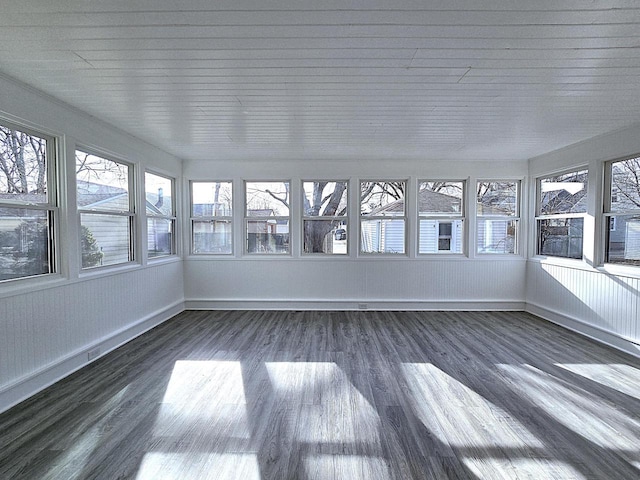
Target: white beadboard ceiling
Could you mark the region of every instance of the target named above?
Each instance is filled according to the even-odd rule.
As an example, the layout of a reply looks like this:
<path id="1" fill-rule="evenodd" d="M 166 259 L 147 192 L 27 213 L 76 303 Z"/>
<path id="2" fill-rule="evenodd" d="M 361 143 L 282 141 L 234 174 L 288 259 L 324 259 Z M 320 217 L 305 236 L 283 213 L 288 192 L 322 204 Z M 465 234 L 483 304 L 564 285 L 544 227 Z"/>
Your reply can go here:
<path id="1" fill-rule="evenodd" d="M 0 11 L 0 72 L 38 89 L 188 160 L 290 159 L 304 161 L 359 159 L 523 160 L 640 121 L 640 0 L 393 0 L 347 1 L 327 0 L 2 0 Z"/>

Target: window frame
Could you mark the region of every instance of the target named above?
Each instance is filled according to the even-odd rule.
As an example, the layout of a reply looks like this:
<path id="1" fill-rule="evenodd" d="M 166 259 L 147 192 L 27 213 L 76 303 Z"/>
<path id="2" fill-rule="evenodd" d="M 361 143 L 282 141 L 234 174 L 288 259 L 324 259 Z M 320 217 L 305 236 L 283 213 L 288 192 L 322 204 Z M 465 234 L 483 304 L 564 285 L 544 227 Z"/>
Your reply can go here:
<path id="1" fill-rule="evenodd" d="M 60 213 L 58 175 L 59 149 L 59 138 L 22 124 L 10 121 L 0 116 L 0 126 L 13 131 L 17 131 L 46 141 L 45 155 L 46 183 L 46 202 L 19 201 L 14 199 L 0 199 L 0 208 L 23 210 L 36 210 L 46 212 L 47 224 L 47 260 L 48 272 L 26 275 L 0 280 L 0 286 L 10 284 L 59 275 L 61 271 L 59 236 Z"/>
<path id="2" fill-rule="evenodd" d="M 485 256 L 490 257 L 499 255 L 504 256 L 521 256 L 522 230 L 522 179 L 506 178 L 478 178 L 475 183 L 475 190 L 474 201 L 476 213 L 475 218 L 475 237 L 474 241 L 475 247 L 475 254 L 478 256 Z M 477 190 L 480 183 L 511 183 L 515 184 L 515 192 L 516 198 L 515 207 L 515 211 L 513 215 L 507 214 L 498 215 L 498 214 L 480 214 Z M 480 251 L 480 245 L 478 236 L 480 223 L 482 220 L 504 222 L 514 222 L 515 224 L 513 252 L 502 252 Z"/>
<path id="3" fill-rule="evenodd" d="M 243 215 L 243 254 L 249 256 L 262 257 L 266 258 L 273 257 L 277 258 L 292 256 L 293 251 L 291 239 L 292 228 L 292 213 L 294 198 L 291 180 L 283 180 L 278 179 L 274 180 L 243 180 L 243 206 L 244 210 Z M 289 199 L 288 216 L 248 216 L 248 210 L 247 185 L 252 183 L 281 184 L 288 184 L 289 188 Z M 248 247 L 249 239 L 249 222 L 254 221 L 267 221 L 269 220 L 275 220 L 276 222 L 285 220 L 287 222 L 289 239 L 287 252 L 250 252 Z"/>
<path id="4" fill-rule="evenodd" d="M 190 244 L 189 251 L 190 255 L 204 256 L 204 255 L 227 256 L 233 256 L 235 251 L 235 244 L 234 240 L 235 236 L 234 217 L 236 210 L 234 203 L 235 188 L 233 180 L 229 179 L 203 180 L 195 180 L 191 179 L 189 182 L 189 211 L 190 233 Z M 229 184 L 231 188 L 231 215 L 194 216 L 194 206 L 193 185 L 198 183 L 212 183 Z M 203 222 L 201 221 L 222 222 L 229 224 L 231 231 L 231 247 L 229 252 L 215 252 L 211 251 L 201 252 L 196 252 L 194 248 L 194 242 L 195 238 L 194 231 L 194 226 L 196 222 Z"/>
<path id="5" fill-rule="evenodd" d="M 128 210 L 89 209 L 78 206 L 76 199 L 76 204 L 78 223 L 78 237 L 79 245 L 82 245 L 82 214 L 115 217 L 122 217 L 128 219 L 129 242 L 128 249 L 128 261 L 87 267 L 82 267 L 82 248 L 78 249 L 80 273 L 84 273 L 126 266 L 139 263 L 137 256 L 137 249 L 138 241 L 137 234 L 138 230 L 137 228 L 138 212 L 136 198 L 136 182 L 137 178 L 135 164 L 131 162 L 121 159 L 116 156 L 109 153 L 105 153 L 95 149 L 78 144 L 75 148 L 74 153 L 74 166 L 77 166 L 77 156 L 78 152 L 89 155 L 127 167 L 127 180 Z M 76 170 L 74 176 L 76 183 L 75 187 L 77 192 L 77 186 L 78 174 Z"/>
<path id="6" fill-rule="evenodd" d="M 364 257 L 377 257 L 386 256 L 391 258 L 408 257 L 408 208 L 407 201 L 409 197 L 410 180 L 405 178 L 399 179 L 388 178 L 384 179 L 375 179 L 367 178 L 358 180 L 358 188 L 357 192 L 358 198 L 358 255 Z M 403 215 L 366 215 L 362 213 L 362 184 L 370 182 L 379 183 L 387 183 L 400 182 L 404 183 L 403 208 Z M 364 220 L 369 221 L 402 220 L 403 224 L 403 252 L 375 251 L 368 252 L 363 250 L 363 240 L 362 235 L 363 229 L 362 225 Z"/>
<path id="7" fill-rule="evenodd" d="M 350 200 L 349 198 L 351 186 L 348 179 L 319 179 L 304 179 L 300 181 L 301 189 L 301 198 L 302 202 L 301 211 L 301 223 L 300 227 L 301 231 L 301 241 L 300 250 L 302 256 L 335 258 L 348 257 L 350 253 L 349 243 L 350 231 L 352 229 L 349 224 L 349 216 Z M 346 207 L 344 215 L 324 216 L 326 215 L 311 216 L 305 215 L 304 202 L 306 194 L 303 184 L 313 182 L 342 183 L 346 184 Z M 347 225 L 346 249 L 345 253 L 308 252 L 305 252 L 305 221 L 338 221 Z"/>
<path id="8" fill-rule="evenodd" d="M 632 208 L 614 212 L 612 207 L 614 191 L 613 190 L 613 165 L 616 163 L 632 160 L 640 159 L 640 153 L 637 154 L 611 160 L 604 162 L 603 189 L 602 214 L 603 236 L 602 256 L 603 262 L 608 267 L 624 268 L 639 269 L 640 265 L 628 262 L 610 262 L 610 256 L 609 245 L 611 232 L 616 232 L 618 229 L 618 217 L 635 216 L 640 216 L 640 207 L 634 209 Z M 617 190 L 615 193 L 618 197 L 622 194 Z"/>
<path id="9" fill-rule="evenodd" d="M 541 213 L 542 189 L 542 181 L 549 178 L 582 172 L 586 172 L 587 180 L 587 189 L 586 196 L 589 195 L 588 189 L 589 165 L 580 165 L 559 171 L 538 176 L 535 180 L 535 213 L 533 229 L 535 237 L 534 248 L 534 256 L 545 258 L 561 259 L 564 261 L 574 261 L 583 262 L 585 258 L 585 230 L 587 211 L 586 206 L 584 212 L 545 214 Z M 571 256 L 552 255 L 541 253 L 540 238 L 540 222 L 546 220 L 553 220 L 572 219 L 574 218 L 583 219 L 582 251 L 580 258 L 570 257 Z"/>
<path id="10" fill-rule="evenodd" d="M 178 224 L 177 220 L 176 193 L 176 179 L 168 175 L 162 174 L 150 169 L 145 169 L 143 177 L 144 181 L 144 188 L 143 188 L 145 204 L 144 208 L 146 223 L 146 253 L 147 260 L 152 262 L 161 259 L 165 259 L 168 257 L 177 256 L 177 242 L 178 234 L 177 230 Z M 155 214 L 149 214 L 146 206 L 147 190 L 147 185 L 146 178 L 147 174 L 162 178 L 170 181 L 171 185 L 171 215 Z M 151 256 L 149 253 L 148 242 L 149 230 L 148 232 L 149 223 L 149 219 L 160 220 L 166 220 L 170 223 L 172 232 L 170 246 L 170 253 L 165 253 L 158 255 Z"/>
<path id="11" fill-rule="evenodd" d="M 438 255 L 447 255 L 464 256 L 466 251 L 466 229 L 465 227 L 467 218 L 466 211 L 467 194 L 468 188 L 466 179 L 428 179 L 422 178 L 417 181 L 416 203 L 417 209 L 417 252 L 419 256 Z M 422 214 L 420 212 L 420 199 L 421 185 L 425 183 L 460 183 L 462 186 L 462 193 L 460 201 L 460 212 L 457 214 L 447 212 Z M 461 242 L 459 252 L 451 250 L 439 250 L 440 232 L 440 224 L 451 223 L 451 246 L 455 243 L 454 222 L 460 221 L 462 230 L 461 235 Z M 421 226 L 423 220 L 430 221 L 435 221 L 436 235 L 436 251 L 432 252 L 421 252 Z"/>

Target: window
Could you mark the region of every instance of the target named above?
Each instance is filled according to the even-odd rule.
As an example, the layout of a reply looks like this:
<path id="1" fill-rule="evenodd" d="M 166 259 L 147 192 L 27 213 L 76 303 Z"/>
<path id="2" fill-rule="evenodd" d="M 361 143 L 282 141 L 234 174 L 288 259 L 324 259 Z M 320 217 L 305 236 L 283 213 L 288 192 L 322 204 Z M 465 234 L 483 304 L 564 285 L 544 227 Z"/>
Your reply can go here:
<path id="1" fill-rule="evenodd" d="M 146 204 L 145 208 L 147 219 L 147 251 L 148 259 L 176 254 L 175 236 L 176 218 L 174 200 L 174 179 L 146 172 L 145 177 L 145 198 Z"/>
<path id="2" fill-rule="evenodd" d="M 464 181 L 423 181 L 419 183 L 417 200 L 418 204 L 419 226 L 419 253 L 423 254 L 436 253 L 463 253 Z"/>
<path id="3" fill-rule="evenodd" d="M 246 252 L 253 254 L 290 254 L 290 182 L 245 182 L 245 212 Z"/>
<path id="4" fill-rule="evenodd" d="M 344 181 L 331 182 L 327 181 L 304 181 L 303 186 L 303 253 L 347 254 L 347 233 L 348 229 L 347 214 L 348 182 Z"/>
<path id="5" fill-rule="evenodd" d="M 515 254 L 518 250 L 518 233 L 520 217 L 520 203 L 519 199 L 520 181 L 479 181 L 477 185 L 476 198 L 477 223 L 477 252 L 481 254 Z"/>
<path id="6" fill-rule="evenodd" d="M 76 155 L 77 205 L 80 217 L 81 235 L 81 265 L 83 269 L 127 263 L 134 260 L 134 213 L 132 165 L 77 150 Z"/>
<path id="7" fill-rule="evenodd" d="M 606 169 L 607 187 L 605 191 L 605 218 L 609 227 L 606 233 L 605 262 L 612 263 L 634 265 L 640 265 L 640 157 L 606 163 Z"/>
<path id="8" fill-rule="evenodd" d="M 537 254 L 542 255 L 569 258 L 581 259 L 583 255 L 584 216 L 586 211 L 588 171 L 586 169 L 538 179 L 536 219 L 537 227 Z"/>
<path id="9" fill-rule="evenodd" d="M 406 212 L 405 203 L 406 181 L 361 181 L 360 186 L 360 208 L 361 212 L 360 225 L 360 253 L 382 253 L 405 254 L 405 238 Z"/>
<path id="10" fill-rule="evenodd" d="M 54 231 L 54 222 L 57 212 L 55 188 L 55 151 L 53 139 L 21 128 L 15 128 L 5 125 L 0 125 L 0 281 L 47 274 L 55 272 Z"/>
<path id="11" fill-rule="evenodd" d="M 191 186 L 191 235 L 192 239 L 191 252 L 195 254 L 232 254 L 232 218 L 233 212 L 232 203 L 232 181 L 216 181 L 206 182 L 192 181 Z"/>

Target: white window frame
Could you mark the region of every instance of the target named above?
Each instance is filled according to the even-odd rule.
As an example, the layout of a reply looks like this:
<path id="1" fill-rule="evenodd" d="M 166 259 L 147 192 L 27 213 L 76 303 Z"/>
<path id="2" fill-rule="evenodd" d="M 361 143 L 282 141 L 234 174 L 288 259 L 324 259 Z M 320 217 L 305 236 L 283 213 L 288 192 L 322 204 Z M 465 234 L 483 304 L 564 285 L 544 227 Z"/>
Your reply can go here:
<path id="1" fill-rule="evenodd" d="M 581 165 L 566 169 L 561 171 L 543 175 L 537 177 L 535 183 L 536 194 L 535 201 L 535 217 L 534 221 L 535 243 L 535 255 L 541 257 L 545 257 L 570 261 L 584 261 L 585 255 L 585 244 L 584 242 L 587 212 L 573 213 L 543 214 L 541 210 L 542 192 L 542 181 L 549 178 L 582 172 L 585 171 L 588 178 L 589 173 L 589 169 L 587 165 Z M 583 219 L 582 252 L 580 258 L 558 255 L 551 255 L 541 252 L 540 237 L 540 222 L 546 220 L 554 220 L 575 219 L 573 218 Z"/>
<path id="2" fill-rule="evenodd" d="M 189 180 L 189 205 L 190 227 L 190 255 L 210 255 L 233 256 L 234 252 L 234 231 L 235 233 L 233 218 L 235 212 L 234 197 L 234 182 L 229 179 L 217 179 L 213 180 Z M 196 216 L 194 213 L 194 204 L 193 185 L 200 183 L 206 184 L 210 183 L 214 184 L 218 183 L 223 184 L 229 184 L 231 188 L 231 215 L 208 215 Z M 228 224 L 231 230 L 231 249 L 227 252 L 216 252 L 210 251 L 196 252 L 194 246 L 195 237 L 194 232 L 194 227 L 197 222 L 207 222 L 205 221 L 215 222 L 219 222 Z"/>
<path id="3" fill-rule="evenodd" d="M 397 257 L 408 256 L 408 208 L 407 201 L 409 197 L 408 192 L 410 181 L 407 179 L 399 179 L 386 178 L 382 179 L 360 179 L 358 182 L 358 191 L 357 189 L 359 218 L 358 223 L 358 254 L 365 257 L 374 256 L 378 257 L 382 256 Z M 385 183 L 400 182 L 404 183 L 403 210 L 403 215 L 368 215 L 362 213 L 362 184 L 371 182 L 380 183 Z M 403 252 L 375 251 L 363 251 L 363 228 L 362 226 L 364 221 L 397 221 L 400 220 L 403 222 Z"/>
<path id="4" fill-rule="evenodd" d="M 145 202 L 144 210 L 146 219 L 147 231 L 147 240 L 145 243 L 147 250 L 147 257 L 148 261 L 153 261 L 177 255 L 177 233 L 176 197 L 176 181 L 174 177 L 162 174 L 152 170 L 146 169 L 143 177 L 145 182 L 144 189 L 144 197 L 146 202 L 147 187 L 146 182 L 146 175 L 148 174 L 165 179 L 170 181 L 171 185 L 171 189 L 170 196 L 172 205 L 171 206 L 171 215 L 155 214 L 150 214 L 148 213 Z M 148 231 L 149 219 L 158 220 L 166 220 L 171 226 L 171 233 L 170 253 L 151 256 L 149 255 L 148 242 Z"/>
<path id="5" fill-rule="evenodd" d="M 346 179 L 331 180 L 323 179 L 306 179 L 301 181 L 302 208 L 301 209 L 302 213 L 301 216 L 302 220 L 300 228 L 301 228 L 301 254 L 305 256 L 322 257 L 337 258 L 344 257 L 349 255 L 349 238 L 352 228 L 349 224 L 349 208 L 350 182 Z M 311 216 L 305 215 L 304 200 L 306 193 L 304 189 L 304 184 L 309 182 L 346 183 L 346 209 L 344 215 L 326 216 Z M 337 253 L 305 252 L 305 235 L 304 226 L 306 221 L 332 221 L 341 223 L 346 225 L 347 229 L 346 240 L 346 248 L 345 253 Z"/>
<path id="6" fill-rule="evenodd" d="M 0 125 L 7 129 L 24 133 L 31 136 L 37 137 L 46 141 L 45 159 L 46 165 L 46 202 L 31 202 L 12 199 L 0 199 L 0 208 L 37 210 L 46 212 L 47 218 L 47 233 L 48 241 L 47 245 L 48 267 L 48 272 L 31 275 L 26 275 L 0 281 L 0 285 L 10 282 L 18 282 L 30 279 L 41 278 L 60 273 L 60 263 L 58 239 L 58 228 L 60 213 L 58 201 L 58 184 L 57 179 L 58 155 L 57 141 L 55 137 L 25 126 L 10 122 L 0 118 Z"/>
<path id="7" fill-rule="evenodd" d="M 243 186 L 244 209 L 243 242 L 243 251 L 244 255 L 252 256 L 275 257 L 291 256 L 293 251 L 292 247 L 291 236 L 293 197 L 291 188 L 292 184 L 292 180 L 283 180 L 278 179 L 274 180 L 245 180 Z M 247 184 L 257 183 L 278 184 L 276 183 L 288 184 L 289 188 L 289 216 L 248 216 Z M 289 239 L 288 250 L 285 252 L 249 252 L 248 246 L 249 236 L 249 222 L 259 222 L 261 221 L 267 222 L 272 221 L 278 222 L 281 221 L 287 221 Z"/>
<path id="8" fill-rule="evenodd" d="M 640 268 L 636 263 L 624 262 L 612 262 L 608 259 L 610 255 L 609 248 L 610 233 L 617 231 L 618 226 L 617 217 L 634 216 L 640 216 L 640 207 L 624 209 L 619 211 L 612 211 L 613 195 L 615 193 L 619 199 L 622 194 L 618 189 L 614 192 L 613 177 L 613 165 L 616 163 L 638 159 L 640 154 L 627 157 L 621 159 L 611 160 L 604 163 L 604 178 L 603 201 L 603 221 L 604 227 L 603 258 L 605 264 L 634 269 Z"/>
<path id="9" fill-rule="evenodd" d="M 454 180 L 450 179 L 419 179 L 416 198 L 418 218 L 417 233 L 418 255 L 441 255 L 445 254 L 454 255 L 465 255 L 465 250 L 466 199 L 467 191 L 467 181 L 459 179 Z M 460 183 L 462 186 L 462 193 L 460 211 L 459 213 L 449 212 L 422 214 L 420 212 L 420 188 L 423 183 L 434 183 L 432 182 L 451 183 Z M 436 232 L 436 250 L 432 252 L 421 252 L 421 226 L 423 221 L 434 221 Z M 440 234 L 439 232 L 440 224 L 451 223 L 451 241 L 449 250 L 440 250 L 439 245 Z M 460 222 L 460 229 L 462 227 L 460 251 L 456 251 L 457 243 L 456 226 L 456 222 Z"/>
<path id="10" fill-rule="evenodd" d="M 476 216 L 475 251 L 477 256 L 494 256 L 499 255 L 512 256 L 516 256 L 520 255 L 521 245 L 521 235 L 522 223 L 521 219 L 522 213 L 522 181 L 518 179 L 499 178 L 499 179 L 492 178 L 490 179 L 476 179 L 474 200 L 476 208 Z M 505 214 L 501 215 L 495 214 L 488 215 L 479 213 L 478 205 L 479 205 L 477 194 L 478 185 L 482 183 L 511 183 L 515 184 L 516 194 L 515 214 L 511 215 Z M 514 241 L 514 252 L 501 252 L 481 251 L 478 237 L 479 231 L 479 226 L 481 221 L 498 222 L 515 222 Z"/>
<path id="11" fill-rule="evenodd" d="M 88 267 L 82 267 L 82 249 L 80 248 L 78 253 L 81 272 L 86 272 L 95 270 L 108 269 L 138 263 L 136 252 L 137 242 L 137 232 L 136 223 L 137 219 L 136 196 L 136 174 L 134 164 L 118 158 L 112 155 L 101 152 L 77 144 L 75 151 L 74 170 L 76 165 L 77 153 L 80 152 L 122 165 L 127 168 L 128 202 L 129 210 L 89 209 L 77 206 L 78 224 L 78 240 L 81 246 L 82 224 L 82 214 L 87 214 L 100 216 L 119 217 L 127 218 L 129 231 L 128 261 Z M 77 172 L 75 176 L 77 181 Z"/>

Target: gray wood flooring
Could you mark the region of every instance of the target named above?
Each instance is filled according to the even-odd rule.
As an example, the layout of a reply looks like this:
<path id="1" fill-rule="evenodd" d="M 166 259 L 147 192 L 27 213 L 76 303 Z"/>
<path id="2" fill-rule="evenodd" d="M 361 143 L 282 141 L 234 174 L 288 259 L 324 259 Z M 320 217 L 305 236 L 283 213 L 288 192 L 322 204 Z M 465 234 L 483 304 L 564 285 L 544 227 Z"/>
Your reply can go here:
<path id="1" fill-rule="evenodd" d="M 640 479 L 640 361 L 523 313 L 451 312 L 190 312 L 185 312 L 0 416 L 0 479 L 304 479 L 609 479 Z"/>

